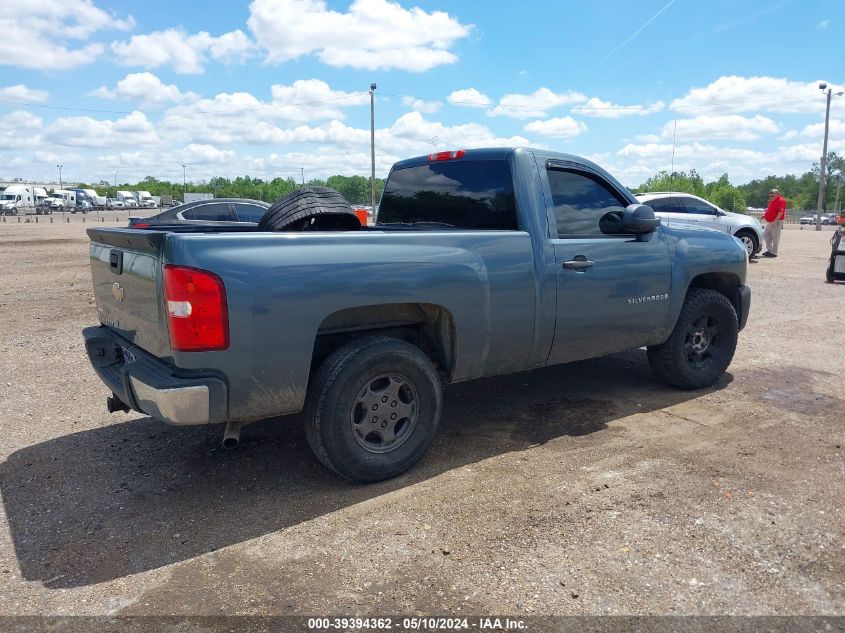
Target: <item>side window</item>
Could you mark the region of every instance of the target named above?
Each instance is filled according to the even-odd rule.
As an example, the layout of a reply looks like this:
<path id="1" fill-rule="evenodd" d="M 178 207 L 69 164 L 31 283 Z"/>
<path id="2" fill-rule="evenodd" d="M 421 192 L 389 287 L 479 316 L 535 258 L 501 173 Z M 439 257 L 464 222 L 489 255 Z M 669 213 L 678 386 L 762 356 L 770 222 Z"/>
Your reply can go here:
<path id="1" fill-rule="evenodd" d="M 232 219 L 229 212 L 228 203 L 211 203 L 198 206 L 188 210 L 183 213 L 184 219 L 189 220 L 212 221 L 228 221 Z"/>
<path id="2" fill-rule="evenodd" d="M 683 197 L 681 200 L 686 208 L 686 213 L 715 215 L 715 209 L 706 203 L 690 197 Z"/>
<path id="3" fill-rule="evenodd" d="M 238 221 L 243 222 L 251 222 L 258 223 L 261 219 L 267 210 L 267 209 L 261 206 L 257 205 L 242 203 L 235 203 L 234 206 Z"/>
<path id="4" fill-rule="evenodd" d="M 627 204 L 598 179 L 583 173 L 550 169 L 548 175 L 556 218 L 557 232 L 559 236 L 614 234 L 621 234 L 621 218 Z"/>
<path id="5" fill-rule="evenodd" d="M 651 200 L 645 203 L 653 208 L 655 212 L 672 213 L 686 213 L 686 209 L 683 204 L 680 203 L 678 198 L 674 197 L 669 197 L 667 198 L 659 198 Z"/>

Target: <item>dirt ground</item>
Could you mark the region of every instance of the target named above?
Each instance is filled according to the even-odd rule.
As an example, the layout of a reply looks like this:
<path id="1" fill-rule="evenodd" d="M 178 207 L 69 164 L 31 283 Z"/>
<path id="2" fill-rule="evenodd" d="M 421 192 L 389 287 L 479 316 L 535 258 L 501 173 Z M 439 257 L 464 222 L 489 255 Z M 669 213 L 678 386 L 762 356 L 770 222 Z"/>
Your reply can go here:
<path id="1" fill-rule="evenodd" d="M 221 427 L 175 428 L 138 414 L 108 414 L 105 409 L 106 390 L 88 365 L 79 331 L 96 323 L 84 230 L 92 224 L 75 215 L 71 223 L 0 223 L 0 604 L 0 614 L 301 614 L 315 615 L 454 614 L 845 614 L 845 381 L 845 284 L 824 284 L 829 233 L 787 227 L 779 258 L 750 265 L 753 310 L 730 371 L 714 389 L 682 393 L 654 382 L 642 351 L 449 387 L 441 433 L 424 461 L 404 476 L 375 485 L 349 485 L 326 472 L 311 455 L 297 418 L 271 420 L 246 428 L 237 451 L 220 449 Z"/>

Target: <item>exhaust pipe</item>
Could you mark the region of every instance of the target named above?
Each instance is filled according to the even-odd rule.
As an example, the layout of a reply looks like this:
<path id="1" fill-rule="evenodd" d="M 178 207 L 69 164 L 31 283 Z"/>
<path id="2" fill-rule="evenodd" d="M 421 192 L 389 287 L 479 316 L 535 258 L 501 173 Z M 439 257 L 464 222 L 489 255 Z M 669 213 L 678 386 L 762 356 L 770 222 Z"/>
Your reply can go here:
<path id="1" fill-rule="evenodd" d="M 224 432 L 222 443 L 223 448 L 229 449 L 233 449 L 237 447 L 239 443 L 242 424 L 241 422 L 233 422 L 229 421 L 226 425 Z"/>

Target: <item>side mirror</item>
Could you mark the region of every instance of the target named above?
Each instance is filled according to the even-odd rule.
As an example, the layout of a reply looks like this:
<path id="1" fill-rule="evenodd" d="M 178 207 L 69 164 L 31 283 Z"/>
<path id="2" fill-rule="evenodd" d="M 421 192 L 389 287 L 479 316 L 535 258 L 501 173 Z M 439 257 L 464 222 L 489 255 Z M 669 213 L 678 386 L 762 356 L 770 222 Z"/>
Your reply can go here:
<path id="1" fill-rule="evenodd" d="M 639 204 L 632 204 L 625 209 L 622 219 L 622 227 L 625 232 L 635 234 L 640 241 L 647 241 L 652 233 L 660 226 L 660 219 L 655 216 L 654 211 L 650 206 Z"/>

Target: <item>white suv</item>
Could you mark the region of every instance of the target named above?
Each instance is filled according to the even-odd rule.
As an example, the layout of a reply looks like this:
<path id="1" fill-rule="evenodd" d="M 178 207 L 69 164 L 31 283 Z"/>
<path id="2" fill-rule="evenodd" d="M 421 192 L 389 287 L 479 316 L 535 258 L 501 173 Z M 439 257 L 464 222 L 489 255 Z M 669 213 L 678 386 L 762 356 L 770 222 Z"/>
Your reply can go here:
<path id="1" fill-rule="evenodd" d="M 706 227 L 730 233 L 742 241 L 750 257 L 759 252 L 763 239 L 763 230 L 758 220 L 751 216 L 726 211 L 702 198 L 683 192 L 648 192 L 635 195 L 640 202 L 653 208 L 656 216 L 665 224 L 682 224 Z"/>

